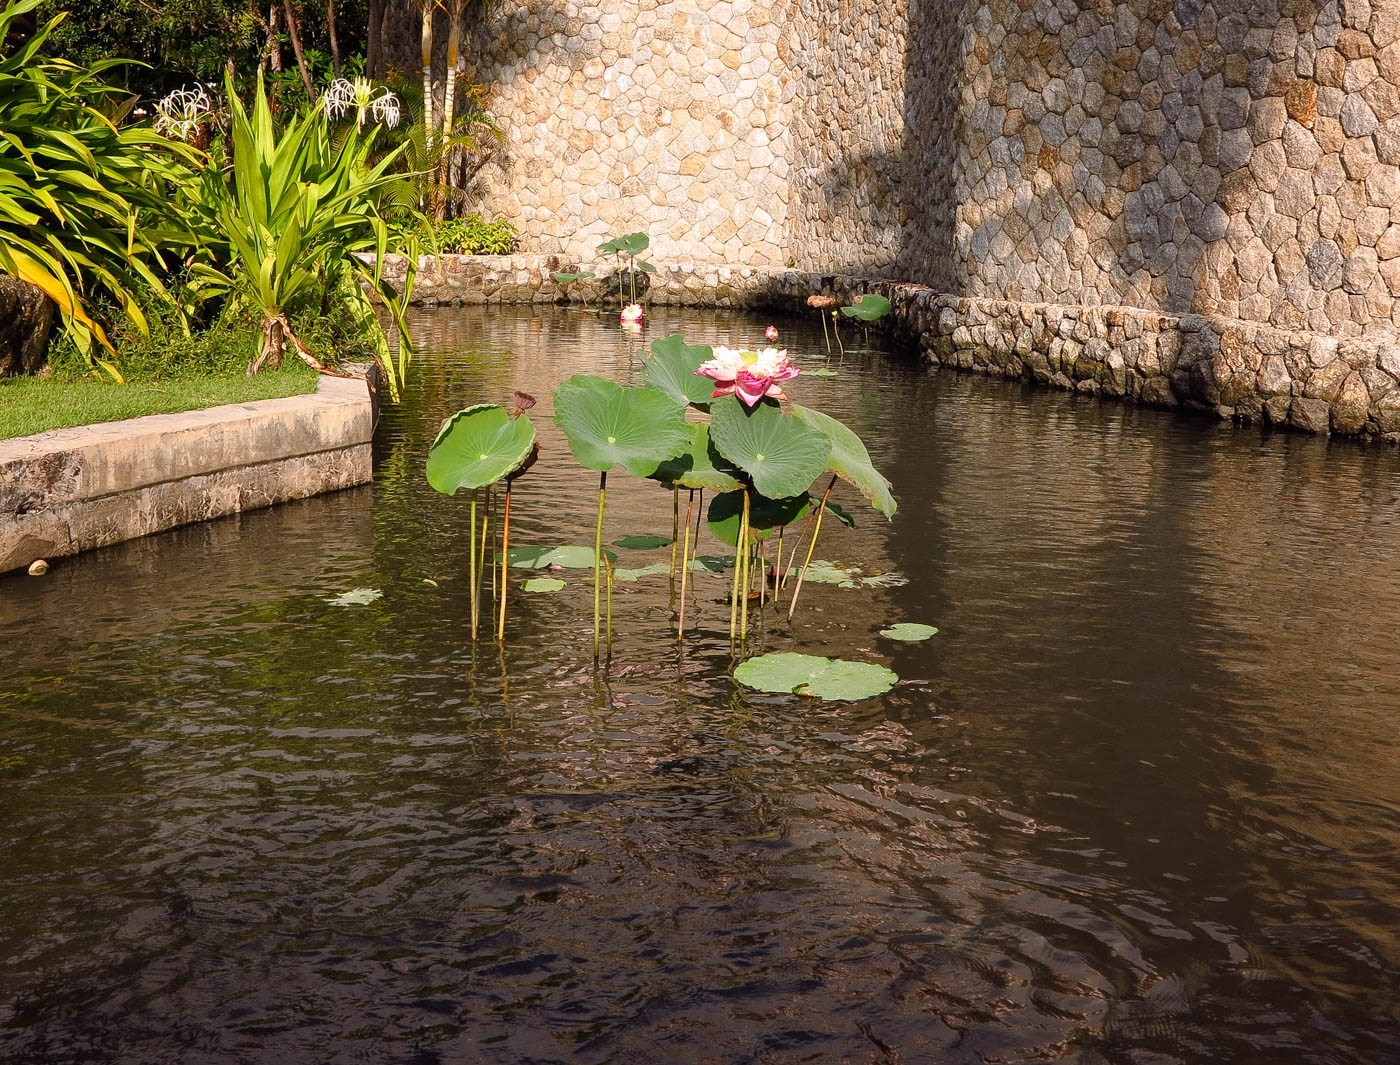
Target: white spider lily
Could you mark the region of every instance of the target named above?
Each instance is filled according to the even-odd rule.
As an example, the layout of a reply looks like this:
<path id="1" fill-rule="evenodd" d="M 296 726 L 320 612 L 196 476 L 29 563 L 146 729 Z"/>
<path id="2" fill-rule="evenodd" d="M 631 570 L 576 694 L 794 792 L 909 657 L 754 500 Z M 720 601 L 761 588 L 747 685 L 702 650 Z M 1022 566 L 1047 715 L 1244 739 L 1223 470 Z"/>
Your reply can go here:
<path id="1" fill-rule="evenodd" d="M 196 85 L 192 88 L 182 88 L 173 91 L 155 104 L 156 117 L 153 122 L 153 128 L 157 134 L 181 140 L 189 140 L 197 133 L 201 125 L 210 118 L 212 105 L 209 95 L 203 87 Z"/>
<path id="2" fill-rule="evenodd" d="M 371 112 L 376 121 L 381 122 L 390 128 L 396 128 L 401 118 L 400 102 L 394 93 L 385 87 L 381 95 L 374 100 L 371 108 Z"/>
<path id="3" fill-rule="evenodd" d="M 343 78 L 336 78 L 326 89 L 323 93 L 322 100 L 327 114 L 334 118 L 342 117 L 348 110 L 354 99 L 354 88 L 350 81 Z"/>

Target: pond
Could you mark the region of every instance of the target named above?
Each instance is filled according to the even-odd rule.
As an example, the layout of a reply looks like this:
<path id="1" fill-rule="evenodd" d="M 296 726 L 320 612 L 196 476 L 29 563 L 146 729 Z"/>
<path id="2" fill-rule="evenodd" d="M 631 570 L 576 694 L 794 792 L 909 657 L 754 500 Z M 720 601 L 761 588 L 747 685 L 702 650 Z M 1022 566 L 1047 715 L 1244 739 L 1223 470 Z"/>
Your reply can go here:
<path id="1" fill-rule="evenodd" d="M 837 487 L 859 526 L 824 532 L 819 556 L 905 577 L 853 589 L 809 584 L 792 628 L 768 614 L 750 647 L 879 661 L 903 678 L 887 695 L 844 704 L 746 692 L 732 681 L 725 579 L 697 577 L 691 639 L 677 648 L 666 576 L 617 585 L 611 663 L 593 668 L 590 572 L 566 569 L 557 594 L 513 593 L 507 646 L 467 637 L 466 503 L 431 491 L 422 464 L 441 420 L 464 404 L 533 392 L 544 456 L 515 493 L 513 543 L 591 544 L 597 476 L 573 463 L 552 415 L 551 391 L 572 372 L 635 376 L 634 352 L 612 319 L 565 308 L 424 311 L 409 402 L 384 414 L 373 486 L 172 532 L 65 561 L 43 579 L 0 576 L 0 1061 L 46 1063 L 567 1063 L 1400 1062 L 1400 484 L 1394 451 L 1242 429 L 979 378 L 927 373 L 896 354 L 848 354 L 837 377 L 797 379 L 788 392 L 856 427 L 901 501 L 892 524 Z M 606 539 L 671 531 L 670 494 L 620 472 L 610 479 Z M 646 335 L 753 344 L 770 318 L 657 309 Z M 817 321 L 774 319 L 809 368 L 823 352 Z M 904 645 L 878 634 L 901 620 L 939 626 L 932 641 Z M 668 559 L 667 550 L 618 551 L 626 567 Z"/>

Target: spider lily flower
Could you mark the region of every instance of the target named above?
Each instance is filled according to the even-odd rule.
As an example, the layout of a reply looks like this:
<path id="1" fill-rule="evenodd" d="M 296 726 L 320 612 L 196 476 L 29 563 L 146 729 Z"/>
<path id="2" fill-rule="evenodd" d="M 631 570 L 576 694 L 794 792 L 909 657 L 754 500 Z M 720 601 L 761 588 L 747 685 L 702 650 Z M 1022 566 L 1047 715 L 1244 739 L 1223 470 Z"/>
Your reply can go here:
<path id="1" fill-rule="evenodd" d="M 625 325 L 631 324 L 632 325 L 640 326 L 644 317 L 644 310 L 640 304 L 633 303 L 625 306 L 620 314 L 620 321 Z"/>
<path id="2" fill-rule="evenodd" d="M 716 345 L 713 349 L 714 358 L 702 364 L 694 373 L 713 379 L 717 386 L 711 398 L 734 394 L 747 406 L 752 408 L 765 397 L 783 400 L 787 398 L 781 388 L 781 383 L 796 377 L 801 371 L 790 363 L 786 351 L 769 347 L 760 351 L 738 350 Z"/>
<path id="3" fill-rule="evenodd" d="M 400 121 L 401 115 L 400 103 L 395 94 L 386 87 L 382 87 L 382 94 L 375 98 L 371 105 L 371 113 L 374 119 L 390 128 L 396 128 Z"/>
<path id="4" fill-rule="evenodd" d="M 211 117 L 211 100 L 204 88 L 197 85 L 191 89 L 183 88 L 173 91 L 155 104 L 156 117 L 153 122 L 153 130 L 161 135 L 188 142 L 198 131 L 201 125 Z"/>
<path id="5" fill-rule="evenodd" d="M 770 324 L 765 330 L 765 338 L 770 342 L 777 341 L 779 334 L 777 328 Z"/>
<path id="6" fill-rule="evenodd" d="M 355 98 L 354 87 L 350 81 L 344 78 L 337 78 L 327 87 L 322 96 L 322 100 L 326 113 L 333 118 L 338 118 L 347 113 Z"/>

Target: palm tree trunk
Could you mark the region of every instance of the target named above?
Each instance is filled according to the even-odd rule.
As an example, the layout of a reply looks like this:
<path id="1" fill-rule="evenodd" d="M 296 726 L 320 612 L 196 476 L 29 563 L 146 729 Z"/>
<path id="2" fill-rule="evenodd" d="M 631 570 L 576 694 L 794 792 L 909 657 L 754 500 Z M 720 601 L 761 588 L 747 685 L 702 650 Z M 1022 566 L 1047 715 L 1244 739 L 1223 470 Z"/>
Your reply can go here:
<path id="1" fill-rule="evenodd" d="M 327 28 L 333 68 L 335 77 L 340 78 L 342 66 L 336 30 L 335 11 L 335 0 L 327 0 Z"/>
<path id="2" fill-rule="evenodd" d="M 465 0 L 454 0 L 449 10 L 450 28 L 446 61 L 446 71 L 442 125 L 442 145 L 447 146 L 450 142 L 455 106 L 456 82 L 456 70 L 459 60 L 459 54 L 462 16 L 465 8 Z M 439 198 L 436 213 L 439 221 L 445 213 L 447 204 L 446 190 L 451 186 L 451 170 L 452 152 L 449 146 L 444 148 L 439 173 L 439 183 L 443 191 Z"/>
<path id="3" fill-rule="evenodd" d="M 266 47 L 271 71 L 280 74 L 283 70 L 283 61 L 278 30 L 279 11 L 275 0 L 270 1 L 268 17 L 265 25 L 267 33 L 267 43 Z"/>
<path id="4" fill-rule="evenodd" d="M 383 26 L 385 11 L 385 0 L 369 0 L 366 40 L 366 60 L 367 76 L 376 81 L 383 80 Z"/>
<path id="5" fill-rule="evenodd" d="M 289 35 L 302 79 L 309 99 L 315 100 L 315 92 L 299 38 L 298 23 L 290 0 L 284 0 L 284 10 L 287 21 Z"/>
<path id="6" fill-rule="evenodd" d="M 432 0 L 416 0 L 422 17 L 421 34 L 421 55 L 423 82 L 423 113 L 425 149 L 431 155 L 435 125 L 433 117 L 432 50 L 432 27 L 435 4 Z"/>

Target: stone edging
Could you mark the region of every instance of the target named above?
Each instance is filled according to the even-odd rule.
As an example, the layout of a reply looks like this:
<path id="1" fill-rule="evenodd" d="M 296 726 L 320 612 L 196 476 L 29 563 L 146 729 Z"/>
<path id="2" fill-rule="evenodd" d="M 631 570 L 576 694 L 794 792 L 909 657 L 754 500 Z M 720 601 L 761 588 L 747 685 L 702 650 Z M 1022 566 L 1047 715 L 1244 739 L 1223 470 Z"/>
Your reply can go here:
<path id="1" fill-rule="evenodd" d="M 36 558 L 52 559 L 197 522 L 368 482 L 371 477 L 371 445 L 375 416 L 372 390 L 363 379 L 321 378 L 315 393 L 59 430 L 0 442 L 0 573 L 29 565 Z"/>
<path id="2" fill-rule="evenodd" d="M 1029 379 L 1037 384 L 1165 407 L 1183 407 L 1225 418 L 1269 423 L 1312 433 L 1371 436 L 1400 443 L 1400 343 L 1392 339 L 1347 339 L 1195 314 L 1164 314 L 1133 307 L 1042 304 L 964 297 L 891 280 L 759 267 L 730 267 L 681 263 L 660 266 L 648 279 L 647 301 L 655 304 L 772 307 L 804 314 L 807 295 L 822 292 L 848 301 L 869 290 L 883 293 L 895 305 L 886 327 L 919 351 L 930 366 Z M 615 290 L 614 264 L 583 264 L 557 256 L 520 254 L 505 256 L 443 256 L 422 258 L 415 288 L 415 304 L 554 303 L 565 295 L 551 277 L 558 271 L 594 270 L 600 277 L 570 292 L 598 300 Z M 403 277 L 404 260 L 394 255 L 384 265 L 390 283 Z"/>

